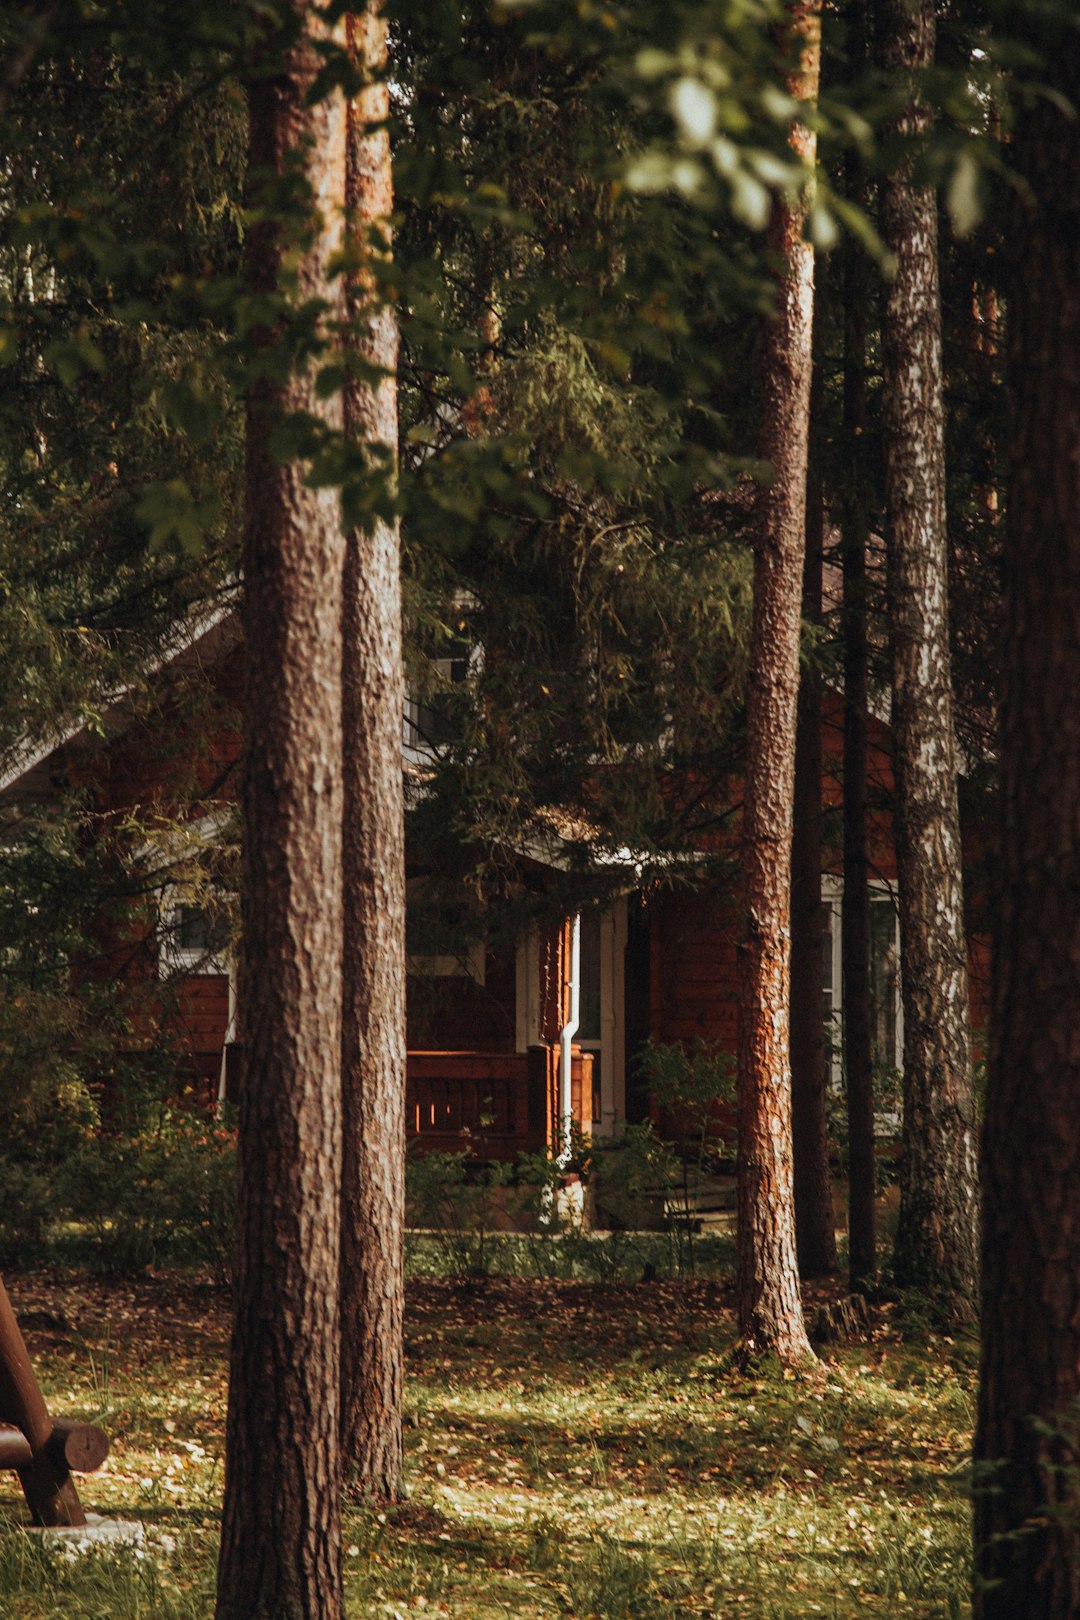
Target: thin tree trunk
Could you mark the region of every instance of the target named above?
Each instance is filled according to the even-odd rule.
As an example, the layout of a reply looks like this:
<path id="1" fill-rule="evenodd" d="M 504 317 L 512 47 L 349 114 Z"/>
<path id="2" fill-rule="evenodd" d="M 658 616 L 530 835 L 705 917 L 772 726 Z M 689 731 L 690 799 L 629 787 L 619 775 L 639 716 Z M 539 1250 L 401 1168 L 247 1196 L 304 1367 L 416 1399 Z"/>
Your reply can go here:
<path id="1" fill-rule="evenodd" d="M 831 1274 L 837 1266 L 826 1114 L 826 1061 L 823 1020 L 822 925 L 822 682 L 816 667 L 803 665 L 799 684 L 795 768 L 791 904 L 791 1051 L 794 1188 L 797 1259 L 801 1278 Z M 806 551 L 803 586 L 803 616 L 806 623 L 820 627 L 822 615 L 824 504 L 817 444 L 811 452 L 806 519 Z M 815 365 L 811 418 L 820 418 L 820 369 Z"/>
<path id="2" fill-rule="evenodd" d="M 876 1182 L 872 1053 L 868 831 L 868 748 L 869 648 L 867 613 L 867 550 L 870 533 L 870 495 L 867 462 L 867 310 L 871 299 L 867 259 L 858 245 L 849 241 L 844 257 L 844 311 L 843 441 L 847 476 L 842 514 L 844 726 L 843 755 L 843 887 L 841 927 L 843 1043 L 848 1131 L 849 1219 L 849 1282 L 853 1292 L 862 1289 L 876 1274 Z M 850 199 L 862 208 L 866 203 L 866 184 L 861 159 L 849 161 Z"/>
<path id="3" fill-rule="evenodd" d="M 340 403 L 319 399 L 310 367 L 281 383 L 258 383 L 249 402 L 244 543 L 245 626 L 243 963 L 245 1058 L 239 1125 L 239 1241 L 227 1430 L 226 1474 L 217 1620 L 335 1620 L 341 1614 L 338 1295 L 341 1159 L 340 1056 L 341 875 L 341 584 L 343 540 L 337 492 L 308 487 L 301 462 L 280 463 L 270 451 L 270 432 L 281 413 L 307 412 L 340 431 Z M 273 75 L 255 79 L 251 92 L 249 154 L 252 176 L 302 171 L 318 214 L 317 230 L 292 263 L 297 301 L 324 300 L 333 324 L 340 320 L 339 295 L 325 268 L 342 241 L 345 110 L 340 94 L 306 105 L 319 64 L 311 12 L 297 3 L 298 36 Z M 283 228 L 262 222 L 248 236 L 249 279 L 255 296 L 274 296 L 287 239 Z"/>
<path id="4" fill-rule="evenodd" d="M 1080 193 L 1080 154 L 1075 119 L 1046 94 L 1023 105 L 1014 145 L 1016 166 L 1030 191 L 1010 234 L 1013 254 L 1008 320 L 1010 486 L 1005 531 L 1005 617 L 1001 741 L 1003 818 L 990 1068 L 983 1151 L 982 1354 L 975 1455 L 986 1476 L 976 1476 L 976 1620 L 1065 1620 L 1080 1614 L 1080 1485 L 1077 1414 L 1080 1391 L 1080 1041 L 1080 845 L 1077 838 L 1080 797 L 1080 444 L 1080 235 L 1071 227 Z M 1048 61 L 1038 78 L 1075 104 L 1080 77 L 1080 38 L 1063 17 L 1060 32 L 1042 38 Z"/>
<path id="5" fill-rule="evenodd" d="M 737 1188 L 738 1206 L 737 1291 L 739 1330 L 746 1354 L 772 1353 L 792 1365 L 810 1354 L 798 1285 L 794 1222 L 789 1035 L 790 987 L 790 887 L 796 718 L 812 347 L 813 253 L 803 234 L 804 206 L 776 198 L 769 230 L 769 248 L 783 267 L 776 280 L 776 315 L 766 334 L 762 454 L 773 466 L 773 483 L 763 490 L 755 565 L 747 723 L 747 768 L 743 825 L 742 938 L 737 1086 L 738 1136 Z M 793 93 L 806 100 L 816 97 L 820 64 L 820 12 L 817 0 L 790 8 L 790 39 L 801 60 L 789 79 Z M 797 124 L 791 142 L 812 164 L 816 145 L 812 132 Z"/>
<path id="6" fill-rule="evenodd" d="M 884 187 L 883 233 L 898 265 L 886 298 L 883 338 L 888 572 L 904 1031 L 904 1106 L 900 1213 L 894 1263 L 899 1282 L 929 1291 L 948 1315 L 967 1320 L 975 1310 L 977 1198 L 974 1115 L 948 624 L 943 413 L 936 201 L 932 187 L 915 187 L 907 170 L 889 176 Z M 893 74 L 908 75 L 933 63 L 935 32 L 933 0 L 890 0 L 885 9 L 885 67 Z M 914 84 L 898 133 L 916 138 L 929 127 L 929 113 Z"/>
<path id="7" fill-rule="evenodd" d="M 349 378 L 344 397 L 349 438 L 367 449 L 376 508 L 349 533 L 344 584 L 344 933 L 342 1059 L 344 1134 L 341 1273 L 342 1349 L 342 1445 L 346 1481 L 360 1492 L 392 1500 L 400 1495 L 402 1462 L 404 1161 L 405 1133 L 405 863 L 401 739 L 404 709 L 398 522 L 392 512 L 397 454 L 397 320 L 373 269 L 366 265 L 351 283 L 352 316 L 360 325 L 354 349 L 364 366 L 384 373 Z M 388 117 L 386 26 L 377 3 L 349 18 L 349 43 L 355 62 L 373 81 L 350 107 L 346 194 L 359 251 L 370 254 L 372 227 L 388 238 L 393 202 Z"/>

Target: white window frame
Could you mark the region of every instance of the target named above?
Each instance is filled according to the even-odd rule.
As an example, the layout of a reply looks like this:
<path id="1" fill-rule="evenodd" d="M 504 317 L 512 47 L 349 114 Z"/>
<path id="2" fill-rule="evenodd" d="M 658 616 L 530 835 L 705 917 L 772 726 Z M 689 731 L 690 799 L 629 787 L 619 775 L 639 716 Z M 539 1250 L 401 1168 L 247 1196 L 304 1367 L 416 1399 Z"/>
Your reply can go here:
<path id="1" fill-rule="evenodd" d="M 843 1023 L 842 916 L 843 880 L 839 876 L 827 874 L 822 877 L 822 902 L 831 908 L 832 1005 L 830 1017 L 834 1032 L 829 1069 L 829 1083 L 836 1091 L 843 1089 L 843 1065 L 842 1032 Z M 898 964 L 899 962 L 899 918 L 896 911 L 895 886 L 882 879 L 871 879 L 868 885 L 871 905 L 888 903 L 893 911 Z M 894 1067 L 902 1070 L 904 1046 L 903 1011 L 899 970 L 896 985 Z"/>
<path id="2" fill-rule="evenodd" d="M 162 979 L 178 972 L 229 978 L 231 988 L 235 977 L 234 951 L 230 947 L 216 952 L 179 946 L 178 939 L 181 907 L 192 904 L 199 890 L 165 874 L 181 860 L 185 850 L 203 847 L 213 842 L 229 820 L 230 811 L 222 809 L 209 813 L 179 829 L 164 829 L 159 837 L 149 839 L 139 848 L 136 858 L 153 874 L 161 873 L 157 900 L 158 927 L 156 936 L 158 972 Z M 209 887 L 219 893 L 215 884 Z"/>
<path id="3" fill-rule="evenodd" d="M 229 947 L 215 951 L 200 947 L 186 947 L 180 943 L 181 914 L 184 908 L 193 906 L 192 894 L 181 884 L 168 884 L 162 889 L 158 909 L 160 919 L 158 961 L 160 978 L 169 977 L 179 972 L 194 976 L 213 976 L 233 979 L 233 952 Z"/>
<path id="4" fill-rule="evenodd" d="M 416 766 L 429 765 L 440 757 L 440 750 L 443 745 L 424 737 L 419 728 L 418 721 L 421 711 L 430 704 L 420 697 L 414 689 L 409 689 L 406 694 L 402 733 L 403 762 Z M 461 662 L 462 653 L 451 653 L 428 660 L 435 677 L 435 692 L 443 685 L 448 690 L 461 683 L 453 680 L 454 665 Z M 465 682 L 474 679 L 483 668 L 483 648 L 478 642 L 469 642 L 466 658 Z M 467 615 L 476 605 L 471 598 L 462 597 L 455 602 L 453 611 Z"/>

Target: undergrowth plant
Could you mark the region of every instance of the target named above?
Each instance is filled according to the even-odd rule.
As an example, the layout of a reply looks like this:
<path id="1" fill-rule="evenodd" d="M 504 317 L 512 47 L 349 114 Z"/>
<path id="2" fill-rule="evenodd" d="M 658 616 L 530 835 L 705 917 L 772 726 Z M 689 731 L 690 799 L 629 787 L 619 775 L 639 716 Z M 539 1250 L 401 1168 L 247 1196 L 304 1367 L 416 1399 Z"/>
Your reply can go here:
<path id="1" fill-rule="evenodd" d="M 508 1186 L 513 1176 L 512 1166 L 502 1162 L 476 1163 L 467 1147 L 458 1151 L 412 1155 L 406 1163 L 407 1220 L 410 1227 L 428 1228 L 442 1253 L 451 1274 L 488 1276 L 492 1261 L 492 1237 L 498 1217 L 499 1191 Z"/>
<path id="2" fill-rule="evenodd" d="M 165 1109 L 152 1126 L 129 1136 L 90 1132 L 65 1165 L 60 1179 L 61 1199 L 71 1218 L 85 1224 L 96 1246 L 98 1260 L 104 1266 L 124 1270 L 175 1260 L 210 1266 L 221 1277 L 231 1269 L 235 1202 L 235 1130 L 194 1111 Z"/>

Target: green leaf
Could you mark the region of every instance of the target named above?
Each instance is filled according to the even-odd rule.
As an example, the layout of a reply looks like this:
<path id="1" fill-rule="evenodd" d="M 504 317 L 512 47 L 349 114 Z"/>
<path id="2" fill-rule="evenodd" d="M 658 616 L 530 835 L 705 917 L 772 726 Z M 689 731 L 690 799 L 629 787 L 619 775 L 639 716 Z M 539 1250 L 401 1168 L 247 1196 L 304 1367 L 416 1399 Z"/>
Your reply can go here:
<path id="1" fill-rule="evenodd" d="M 323 366 L 316 376 L 315 387 L 317 397 L 323 399 L 328 398 L 340 392 L 345 383 L 347 374 L 345 367 L 339 364 Z"/>
<path id="2" fill-rule="evenodd" d="M 221 419 L 222 413 L 220 402 L 200 385 L 183 382 L 171 382 L 161 389 L 160 402 L 164 418 L 195 445 L 203 445 L 211 438 Z"/>
<path id="3" fill-rule="evenodd" d="M 206 531 L 221 517 L 221 500 L 215 491 L 199 499 L 195 498 L 185 480 L 176 478 L 147 486 L 136 507 L 136 517 L 149 531 L 149 544 L 152 550 L 160 550 L 174 541 L 187 556 L 198 556 L 203 551 Z"/>
<path id="4" fill-rule="evenodd" d="M 83 333 L 77 332 L 68 336 L 56 339 L 46 346 L 43 355 L 44 362 L 56 375 L 62 386 L 69 390 L 89 371 L 103 376 L 107 369 L 105 357 L 96 344 Z"/>
<path id="5" fill-rule="evenodd" d="M 956 236 L 963 237 L 968 236 L 978 223 L 982 214 L 979 167 L 971 148 L 965 148 L 959 155 L 946 191 L 946 205 Z"/>

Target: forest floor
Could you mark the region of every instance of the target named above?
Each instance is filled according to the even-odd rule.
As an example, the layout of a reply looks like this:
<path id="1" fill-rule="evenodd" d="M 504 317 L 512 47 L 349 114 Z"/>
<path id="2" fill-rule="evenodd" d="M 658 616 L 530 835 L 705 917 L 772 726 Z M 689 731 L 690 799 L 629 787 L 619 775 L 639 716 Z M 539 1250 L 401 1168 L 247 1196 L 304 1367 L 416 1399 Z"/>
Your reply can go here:
<path id="1" fill-rule="evenodd" d="M 733 1616 L 756 1620 L 863 1620 L 886 1615 L 938 1620 L 967 1614 L 969 1515 L 966 1487 L 975 1357 L 972 1342 L 928 1337 L 924 1323 L 885 1306 L 863 1339 L 826 1350 L 815 1378 L 748 1377 L 733 1366 L 734 1319 L 727 1285 L 700 1281 L 605 1285 L 501 1277 L 480 1281 L 420 1280 L 409 1284 L 407 1409 L 408 1501 L 396 1509 L 348 1508 L 345 1563 L 350 1620 L 445 1615 L 474 1620 L 512 1616 L 615 1620 Z M 109 1462 L 79 1485 L 88 1508 L 144 1526 L 140 1545 L 72 1557 L 29 1537 L 14 1475 L 0 1475 L 0 1613 L 12 1620 L 210 1620 L 221 1487 L 228 1305 L 224 1291 L 172 1273 L 114 1285 L 60 1273 L 7 1278 L 51 1410 L 100 1422 L 113 1438 Z"/>

